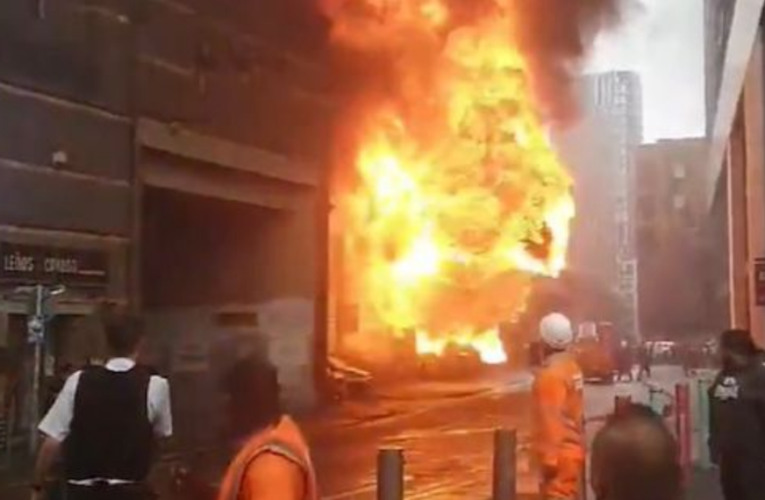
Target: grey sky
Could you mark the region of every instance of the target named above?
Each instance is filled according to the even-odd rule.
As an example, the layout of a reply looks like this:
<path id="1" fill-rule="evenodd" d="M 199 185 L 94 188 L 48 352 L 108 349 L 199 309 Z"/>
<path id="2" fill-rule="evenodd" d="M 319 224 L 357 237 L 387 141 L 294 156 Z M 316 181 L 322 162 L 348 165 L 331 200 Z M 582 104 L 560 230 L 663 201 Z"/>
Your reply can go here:
<path id="1" fill-rule="evenodd" d="M 640 0 L 642 5 L 630 12 L 623 26 L 615 32 L 602 36 L 596 46 L 587 71 L 605 71 L 615 69 L 637 70 L 641 73 L 644 95 L 644 125 L 646 142 L 660 138 L 699 136 L 704 134 L 704 73 L 703 0 Z"/>

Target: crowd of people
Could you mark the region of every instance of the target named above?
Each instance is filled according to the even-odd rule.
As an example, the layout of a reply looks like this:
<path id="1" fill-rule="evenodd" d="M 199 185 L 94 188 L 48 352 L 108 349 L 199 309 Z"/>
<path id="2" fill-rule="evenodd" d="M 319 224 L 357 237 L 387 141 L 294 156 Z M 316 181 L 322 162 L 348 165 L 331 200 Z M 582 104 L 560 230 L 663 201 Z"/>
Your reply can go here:
<path id="1" fill-rule="evenodd" d="M 57 495 L 68 500 L 145 500 L 153 497 L 147 481 L 159 445 L 173 433 L 169 381 L 137 362 L 144 334 L 140 321 L 126 313 L 111 311 L 104 316 L 104 328 L 111 357 L 103 366 L 91 366 L 69 375 L 39 427 L 43 437 L 31 487 L 33 500 L 52 499 Z M 277 370 L 266 361 L 252 354 L 235 361 L 222 381 L 221 390 L 226 396 L 231 442 L 236 444 L 219 486 L 185 481 L 181 497 L 190 500 L 318 500 L 318 487 L 308 445 L 297 423 L 282 409 Z M 746 330 L 725 331 L 720 340 L 722 368 L 710 389 L 710 453 L 719 468 L 725 500 L 762 500 L 765 496 L 765 361 Z M 541 495 L 544 500 L 572 500 L 579 497 L 587 448 L 584 427 L 584 380 L 571 346 L 574 338 L 572 325 L 564 315 L 552 314 L 543 319 L 539 329 L 543 362 L 536 374 L 532 392 L 534 414 L 532 447 L 540 475 Z M 590 484 L 597 500 L 683 500 L 683 474 L 677 442 L 661 417 L 645 406 L 631 404 L 619 408 L 598 433 L 592 445 Z M 48 488 L 51 475 L 63 477 L 56 492 Z"/>
<path id="2" fill-rule="evenodd" d="M 714 354 L 714 348 L 711 342 L 702 343 L 658 341 L 646 341 L 636 344 L 632 344 L 626 340 L 622 340 L 613 350 L 613 356 L 616 367 L 616 381 L 646 380 L 651 378 L 651 367 L 657 363 L 676 364 L 681 366 L 687 376 L 691 376 L 694 370 L 714 367 L 716 360 Z"/>

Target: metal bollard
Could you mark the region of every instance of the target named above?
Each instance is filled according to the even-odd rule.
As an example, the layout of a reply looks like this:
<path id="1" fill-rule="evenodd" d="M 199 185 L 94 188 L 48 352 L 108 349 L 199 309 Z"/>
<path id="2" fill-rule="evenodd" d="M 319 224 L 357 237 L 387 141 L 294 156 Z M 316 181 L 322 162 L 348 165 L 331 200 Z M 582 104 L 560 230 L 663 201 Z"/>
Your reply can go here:
<path id="1" fill-rule="evenodd" d="M 492 500 L 516 500 L 517 496 L 516 478 L 517 474 L 517 430 L 497 429 L 494 434 L 493 476 L 492 485 Z"/>
<path id="2" fill-rule="evenodd" d="M 676 417 L 675 421 L 676 427 L 676 437 L 679 445 L 680 453 L 680 459 L 682 467 L 686 469 L 689 467 L 691 460 L 691 434 L 690 403 L 690 396 L 689 385 L 686 383 L 678 383 L 675 388 L 676 412 Z"/>
<path id="3" fill-rule="evenodd" d="M 632 396 L 620 396 L 616 395 L 614 399 L 614 414 L 619 414 L 627 408 L 632 404 Z"/>
<path id="4" fill-rule="evenodd" d="M 385 448 L 379 450 L 377 461 L 377 500 L 403 500 L 404 496 L 404 454 L 402 448 Z"/>

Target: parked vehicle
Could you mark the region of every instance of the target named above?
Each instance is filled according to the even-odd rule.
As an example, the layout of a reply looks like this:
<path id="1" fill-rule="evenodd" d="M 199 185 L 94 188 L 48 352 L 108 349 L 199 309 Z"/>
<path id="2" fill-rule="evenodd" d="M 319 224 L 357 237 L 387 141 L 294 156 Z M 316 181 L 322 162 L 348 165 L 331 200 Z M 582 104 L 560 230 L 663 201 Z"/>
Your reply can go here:
<path id="1" fill-rule="evenodd" d="M 585 323 L 585 327 L 580 327 L 580 333 L 574 346 L 574 350 L 583 373 L 585 380 L 613 383 L 615 378 L 616 364 L 613 346 L 613 327 L 608 323 Z"/>

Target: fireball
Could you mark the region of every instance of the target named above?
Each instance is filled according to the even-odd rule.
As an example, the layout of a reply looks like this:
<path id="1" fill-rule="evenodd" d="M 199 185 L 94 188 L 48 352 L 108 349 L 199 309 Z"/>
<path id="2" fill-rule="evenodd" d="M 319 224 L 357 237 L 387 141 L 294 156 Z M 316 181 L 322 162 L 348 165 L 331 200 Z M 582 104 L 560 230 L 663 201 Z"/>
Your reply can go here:
<path id="1" fill-rule="evenodd" d="M 534 276 L 556 276 L 565 268 L 570 222 L 574 215 L 571 180 L 550 145 L 533 89 L 533 77 L 515 40 L 511 0 L 486 0 L 472 12 L 453 12 L 446 0 L 329 0 L 324 7 L 334 22 L 333 35 L 335 43 L 353 52 L 386 61 L 386 84 L 377 87 L 354 124 L 353 187 L 340 195 L 339 208 L 343 212 L 345 244 L 358 285 L 358 300 L 395 334 L 412 334 L 419 353 L 440 356 L 449 345 L 473 348 L 485 363 L 500 363 L 506 360 L 497 325 L 516 316 L 523 308 Z"/>

